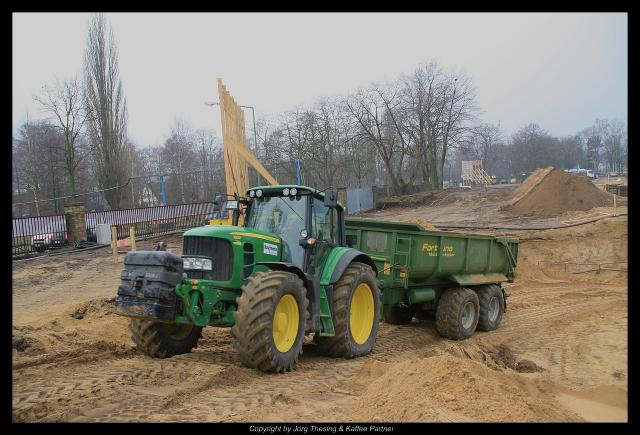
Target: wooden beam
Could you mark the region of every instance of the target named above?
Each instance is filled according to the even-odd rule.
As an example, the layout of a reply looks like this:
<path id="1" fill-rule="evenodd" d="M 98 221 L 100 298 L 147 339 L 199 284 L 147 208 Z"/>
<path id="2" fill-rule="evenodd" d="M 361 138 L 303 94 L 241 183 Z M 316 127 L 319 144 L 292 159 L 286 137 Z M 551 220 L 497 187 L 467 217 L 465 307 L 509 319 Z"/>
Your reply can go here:
<path id="1" fill-rule="evenodd" d="M 252 165 L 271 185 L 279 184 L 276 180 L 251 152 L 246 145 L 244 113 L 223 84 L 221 79 L 218 79 L 218 88 L 220 103 L 223 140 L 224 168 L 227 193 L 231 195 L 235 194 L 244 195 L 249 188 L 248 164 Z"/>

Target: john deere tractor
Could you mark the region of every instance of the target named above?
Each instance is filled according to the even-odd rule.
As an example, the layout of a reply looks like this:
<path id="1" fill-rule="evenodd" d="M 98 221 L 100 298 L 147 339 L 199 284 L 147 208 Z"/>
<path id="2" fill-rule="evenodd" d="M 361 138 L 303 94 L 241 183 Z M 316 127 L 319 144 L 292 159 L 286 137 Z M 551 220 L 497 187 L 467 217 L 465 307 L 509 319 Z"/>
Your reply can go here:
<path id="1" fill-rule="evenodd" d="M 229 326 L 241 361 L 246 366 L 269 372 L 288 372 L 296 366 L 305 335 L 314 333 L 314 340 L 320 352 L 329 356 L 351 358 L 369 353 L 374 346 L 381 312 L 376 266 L 369 256 L 355 249 L 346 247 L 343 208 L 337 201 L 337 190 L 322 191 L 298 185 L 254 187 L 245 196 L 226 200 L 226 208 L 233 212 L 233 225 L 204 226 L 184 232 L 182 257 L 163 251 L 136 251 L 127 254 L 116 301 L 117 312 L 129 317 L 133 341 L 142 352 L 152 357 L 163 358 L 188 352 L 197 347 L 203 326 Z M 237 225 L 242 214 L 244 226 Z"/>

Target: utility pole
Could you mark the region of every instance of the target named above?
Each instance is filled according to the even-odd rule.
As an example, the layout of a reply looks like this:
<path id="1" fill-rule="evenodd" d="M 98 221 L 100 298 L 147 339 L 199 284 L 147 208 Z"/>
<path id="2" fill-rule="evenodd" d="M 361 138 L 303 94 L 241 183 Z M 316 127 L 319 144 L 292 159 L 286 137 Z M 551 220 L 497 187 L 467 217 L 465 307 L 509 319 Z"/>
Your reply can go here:
<path id="1" fill-rule="evenodd" d="M 134 184 L 133 180 L 134 174 L 133 150 L 133 146 L 130 150 L 131 168 L 131 181 L 130 179 L 131 187 L 131 194 L 132 208 L 135 208 L 136 204 L 135 205 L 134 192 Z"/>
<path id="2" fill-rule="evenodd" d="M 161 189 L 162 205 L 165 206 L 166 206 L 166 197 L 165 190 L 164 175 L 161 175 L 160 177 L 161 185 Z"/>

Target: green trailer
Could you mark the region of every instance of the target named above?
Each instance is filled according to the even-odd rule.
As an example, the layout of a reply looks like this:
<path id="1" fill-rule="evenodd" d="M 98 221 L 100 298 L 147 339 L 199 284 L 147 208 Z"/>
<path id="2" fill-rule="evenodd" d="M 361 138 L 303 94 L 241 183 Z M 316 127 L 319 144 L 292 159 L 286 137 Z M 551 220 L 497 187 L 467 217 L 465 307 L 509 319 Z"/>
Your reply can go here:
<path id="1" fill-rule="evenodd" d="M 506 307 L 506 294 L 501 287 L 501 282 L 514 282 L 519 240 L 515 239 L 436 231 L 426 231 L 421 226 L 412 223 L 350 218 L 346 220 L 346 245 L 368 255 L 374 262 L 378 271 L 378 284 L 382 294 L 382 318 L 387 322 L 395 324 L 408 323 L 413 317 L 424 318 L 435 317 L 438 331 L 445 337 L 456 339 L 468 338 L 476 329 L 492 330 L 498 327 Z"/>

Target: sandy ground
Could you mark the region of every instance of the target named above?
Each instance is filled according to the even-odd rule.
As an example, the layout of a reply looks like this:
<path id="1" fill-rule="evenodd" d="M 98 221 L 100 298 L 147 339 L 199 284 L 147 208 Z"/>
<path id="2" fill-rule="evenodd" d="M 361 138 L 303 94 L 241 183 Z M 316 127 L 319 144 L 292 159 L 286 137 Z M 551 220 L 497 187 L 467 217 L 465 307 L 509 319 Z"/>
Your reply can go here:
<path id="1" fill-rule="evenodd" d="M 282 375 L 265 374 L 242 366 L 236 358 L 228 328 L 205 328 L 203 338 L 195 352 L 157 361 L 137 353 L 130 342 L 126 319 L 110 313 L 122 265 L 114 263 L 107 249 L 13 263 L 13 421 L 490 421 L 627 421 L 627 272 L 621 271 L 566 273 L 563 266 L 538 262 L 627 262 L 627 217 L 622 216 L 576 227 L 557 230 L 509 232 L 521 238 L 518 278 L 514 284 L 507 284 L 508 310 L 498 331 L 479 332 L 461 343 L 440 338 L 431 319 L 400 326 L 381 324 L 376 345 L 372 354 L 352 361 L 317 356 L 313 344 L 306 344 L 297 371 Z M 484 196 L 473 191 L 446 205 L 374 212 L 370 216 L 404 219 L 416 217 L 435 222 L 487 224 L 514 223 L 497 211 L 509 191 L 487 188 Z M 524 226 L 577 219 L 593 214 L 593 210 L 550 219 L 515 219 Z M 180 253 L 180 238 L 167 236 L 170 251 Z M 150 249 L 156 241 L 139 242 L 139 249 Z M 481 210 L 477 219 L 469 216 Z"/>

